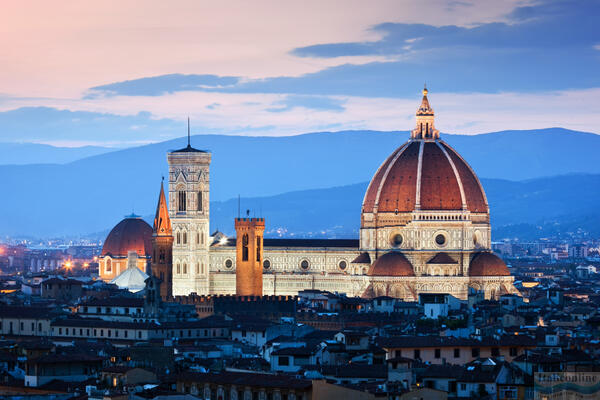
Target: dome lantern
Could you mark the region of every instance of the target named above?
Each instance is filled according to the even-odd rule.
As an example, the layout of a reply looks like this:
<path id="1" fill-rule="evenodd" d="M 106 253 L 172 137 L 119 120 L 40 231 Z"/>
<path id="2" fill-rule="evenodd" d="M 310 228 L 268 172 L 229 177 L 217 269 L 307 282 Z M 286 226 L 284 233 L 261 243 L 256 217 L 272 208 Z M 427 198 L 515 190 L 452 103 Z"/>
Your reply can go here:
<path id="1" fill-rule="evenodd" d="M 428 91 L 427 87 L 424 85 L 422 102 L 416 113 L 416 128 L 411 131 L 411 139 L 420 140 L 418 139 L 435 140 L 440 138 L 439 131 L 435 129 L 434 122 L 434 111 L 429 102 L 427 97 Z"/>

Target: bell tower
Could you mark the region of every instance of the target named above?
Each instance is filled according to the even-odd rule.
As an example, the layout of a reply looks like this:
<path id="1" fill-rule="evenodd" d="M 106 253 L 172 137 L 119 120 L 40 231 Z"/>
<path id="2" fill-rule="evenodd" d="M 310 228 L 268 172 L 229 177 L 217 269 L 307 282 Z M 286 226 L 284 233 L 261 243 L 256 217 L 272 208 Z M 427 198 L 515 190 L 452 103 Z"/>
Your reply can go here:
<path id="1" fill-rule="evenodd" d="M 236 296 L 263 296 L 263 279 L 262 275 L 263 265 L 263 235 L 265 227 L 265 222 L 264 218 L 235 218 L 236 240 Z"/>
<path id="2" fill-rule="evenodd" d="M 172 295 L 172 260 L 173 240 L 172 227 L 168 212 L 168 208 L 164 191 L 163 183 L 161 182 L 160 193 L 153 225 L 152 245 L 153 249 L 151 268 L 152 274 L 161 281 L 160 288 L 160 296 L 163 301 L 168 301 Z"/>
<path id="3" fill-rule="evenodd" d="M 193 148 L 190 143 L 190 131 L 188 118 L 188 144 L 185 148 L 169 152 L 167 156 L 169 168 L 169 215 L 172 223 L 173 237 L 173 259 L 172 264 L 173 286 L 173 296 L 194 294 L 209 295 L 209 171 L 211 156 L 209 152 Z"/>

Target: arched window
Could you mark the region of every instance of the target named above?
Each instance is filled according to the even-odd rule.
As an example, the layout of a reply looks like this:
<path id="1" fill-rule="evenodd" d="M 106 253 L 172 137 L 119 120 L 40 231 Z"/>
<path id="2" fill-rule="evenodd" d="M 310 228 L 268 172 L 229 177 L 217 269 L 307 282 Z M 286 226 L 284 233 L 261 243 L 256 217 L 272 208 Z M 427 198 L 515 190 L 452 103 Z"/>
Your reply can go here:
<path id="1" fill-rule="evenodd" d="M 205 237 L 204 232 L 201 232 L 201 238 L 200 242 L 203 246 L 205 242 Z"/>
<path id="2" fill-rule="evenodd" d="M 196 263 L 196 274 L 199 274 L 200 272 L 199 263 Z"/>
<path id="3" fill-rule="evenodd" d="M 179 232 L 177 232 L 176 239 L 177 244 L 181 244 L 181 233 Z"/>
<path id="4" fill-rule="evenodd" d="M 203 206 L 202 202 L 203 198 L 202 193 L 200 190 L 197 194 L 197 209 L 198 211 L 202 211 L 203 210 Z"/>
<path id="5" fill-rule="evenodd" d="M 165 261 L 165 251 L 164 249 L 160 249 L 159 252 L 159 261 L 160 263 L 164 263 Z"/>
<path id="6" fill-rule="evenodd" d="M 248 234 L 244 234 L 242 240 L 242 261 L 248 261 L 249 253 L 248 244 L 249 246 L 249 241 Z"/>
<path id="7" fill-rule="evenodd" d="M 183 212 L 185 212 L 187 207 L 186 202 L 186 192 L 182 190 L 181 190 L 179 191 L 178 192 L 178 211 Z"/>
<path id="8" fill-rule="evenodd" d="M 178 264 L 177 262 L 176 267 L 177 274 L 181 274 L 181 267 L 179 263 Z"/>
<path id="9" fill-rule="evenodd" d="M 112 261 L 110 258 L 106 260 L 106 272 L 112 272 Z"/>
<path id="10" fill-rule="evenodd" d="M 183 274 L 187 274 L 187 265 L 185 262 L 183 265 Z"/>
<path id="11" fill-rule="evenodd" d="M 185 230 L 183 233 L 183 244 L 187 244 L 187 233 Z"/>
<path id="12" fill-rule="evenodd" d="M 196 244 L 199 244 L 200 242 L 200 234 L 198 233 L 196 233 Z"/>
<path id="13" fill-rule="evenodd" d="M 256 238 L 256 261 L 260 262 L 261 260 L 261 238 L 262 237 L 258 236 Z"/>
<path id="14" fill-rule="evenodd" d="M 205 273 L 205 266 L 203 262 L 201 265 L 201 274 L 204 275 Z"/>

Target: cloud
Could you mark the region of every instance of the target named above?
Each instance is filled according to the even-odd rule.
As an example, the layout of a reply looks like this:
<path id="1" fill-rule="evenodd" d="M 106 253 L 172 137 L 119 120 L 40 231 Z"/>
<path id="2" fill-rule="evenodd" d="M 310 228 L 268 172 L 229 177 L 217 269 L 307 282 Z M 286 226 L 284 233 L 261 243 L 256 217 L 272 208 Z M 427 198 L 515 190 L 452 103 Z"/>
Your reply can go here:
<path id="1" fill-rule="evenodd" d="M 285 99 L 275 102 L 275 107 L 268 108 L 267 111 L 272 112 L 281 112 L 290 111 L 296 108 L 300 107 L 312 110 L 320 110 L 340 112 L 344 111 L 343 105 L 344 101 L 330 97 L 320 96 L 306 96 L 290 95 L 285 97 Z"/>
<path id="2" fill-rule="evenodd" d="M 596 49 L 600 40 L 600 31 L 596 26 L 595 16 L 600 14 L 599 1 L 588 1 L 575 6 L 571 2 L 547 1 L 516 8 L 507 14 L 505 22 L 488 22 L 470 26 L 425 24 L 421 23 L 382 23 L 374 25 L 365 36 L 379 38 L 374 40 L 317 44 L 295 48 L 290 55 L 307 63 L 320 62 L 333 64 L 315 71 L 298 75 L 282 74 L 255 79 L 247 77 L 182 74 L 162 75 L 93 87 L 92 93 L 107 95 L 143 96 L 188 91 L 231 93 L 282 94 L 293 96 L 330 96 L 411 97 L 425 81 L 434 91 L 459 93 L 478 92 L 486 93 L 548 91 L 600 87 L 600 60 Z M 447 3 L 456 8 L 472 8 L 465 5 Z M 287 109 L 281 105 L 271 110 Z"/>
<path id="3" fill-rule="evenodd" d="M 84 111 L 74 111 L 49 107 L 22 107 L 17 109 L 0 112 L 0 142 L 25 142 L 52 143 L 66 145 L 86 145 L 91 144 L 114 145 L 120 146 L 146 143 L 172 137 L 172 132 L 184 132 L 184 122 L 162 118 L 153 118 L 149 112 L 139 112 L 135 114 L 126 116 L 107 113 Z"/>
<path id="4" fill-rule="evenodd" d="M 409 99 L 384 97 L 372 98 L 357 96 L 322 98 L 319 108 L 313 102 L 310 108 L 303 105 L 316 99 L 273 94 L 240 94 L 196 92 L 181 92 L 166 95 L 167 99 L 156 96 L 135 97 L 119 96 L 108 99 L 102 98 L 75 105 L 89 107 L 85 110 L 67 110 L 54 107 L 24 107 L 0 112 L 0 142 L 23 141 L 67 145 L 97 144 L 115 146 L 127 146 L 172 139 L 184 136 L 186 131 L 186 117 L 191 116 L 192 134 L 219 134 L 257 136 L 281 136 L 328 130 L 361 130 L 406 131 L 413 128 L 415 112 L 420 100 L 418 93 Z M 511 129 L 531 129 L 557 127 L 600 133 L 600 116 L 597 112 L 597 105 L 600 101 L 600 89 L 531 93 L 450 93 L 430 92 L 430 101 L 436 112 L 436 125 L 442 132 L 472 134 Z M 221 105 L 211 110 L 205 107 L 216 102 Z M 133 110 L 127 115 L 119 114 L 127 109 Z M 141 108 L 147 111 L 136 112 Z"/>
<path id="5" fill-rule="evenodd" d="M 450 47 L 465 46 L 500 50 L 505 49 L 542 49 L 566 47 L 571 49 L 586 48 L 600 40 L 600 32 L 597 28 L 596 19 L 600 12 L 600 2 L 595 0 L 575 3 L 568 1 L 545 1 L 532 6 L 517 7 L 508 16 L 508 22 L 494 22 L 481 24 L 471 27 L 452 25 L 437 26 L 424 24 L 386 23 L 376 25 L 371 29 L 381 36 L 381 40 L 366 42 L 331 43 L 307 46 L 294 49 L 292 54 L 303 57 L 332 58 L 346 56 L 393 54 L 405 54 L 416 50 L 447 49 Z M 418 41 L 411 42 L 416 37 Z"/>
<path id="6" fill-rule="evenodd" d="M 135 79 L 103 85 L 90 88 L 88 93 L 84 98 L 93 98 L 101 95 L 108 96 L 124 95 L 147 96 L 156 96 L 179 91 L 193 91 L 223 88 L 233 86 L 239 82 L 239 78 L 230 76 L 179 74 L 170 74 L 161 76 Z"/>

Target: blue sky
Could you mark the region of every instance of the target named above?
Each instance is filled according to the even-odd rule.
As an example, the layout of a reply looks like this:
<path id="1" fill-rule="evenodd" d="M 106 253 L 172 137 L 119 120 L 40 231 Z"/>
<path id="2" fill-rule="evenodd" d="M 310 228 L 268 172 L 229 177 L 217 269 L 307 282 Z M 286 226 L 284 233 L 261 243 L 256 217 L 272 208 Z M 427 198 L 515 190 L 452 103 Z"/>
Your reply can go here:
<path id="1" fill-rule="evenodd" d="M 444 132 L 474 134 L 507 129 L 535 129 L 555 126 L 600 133 L 600 1 L 308 1 L 301 6 L 273 1 L 225 2 L 224 6 L 183 0 L 166 9 L 158 1 L 149 1 L 140 9 L 133 0 L 122 2 L 119 15 L 110 12 L 116 3 L 85 3 L 65 14 L 65 10 L 47 9 L 42 1 L 32 17 L 23 8 L 26 6 L 11 6 L 0 20 L 9 51 L 0 57 L 0 141 L 29 141 L 74 146 L 83 144 L 125 146 L 181 137 L 188 114 L 192 119 L 194 133 L 240 134 L 239 135 L 288 135 L 319 130 L 343 130 L 343 129 L 411 130 L 420 90 L 426 81 L 437 113 L 437 127 Z"/>

